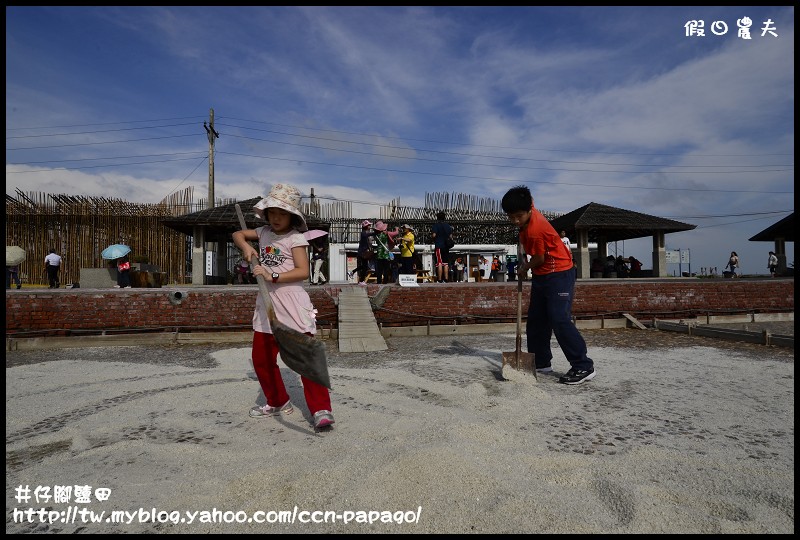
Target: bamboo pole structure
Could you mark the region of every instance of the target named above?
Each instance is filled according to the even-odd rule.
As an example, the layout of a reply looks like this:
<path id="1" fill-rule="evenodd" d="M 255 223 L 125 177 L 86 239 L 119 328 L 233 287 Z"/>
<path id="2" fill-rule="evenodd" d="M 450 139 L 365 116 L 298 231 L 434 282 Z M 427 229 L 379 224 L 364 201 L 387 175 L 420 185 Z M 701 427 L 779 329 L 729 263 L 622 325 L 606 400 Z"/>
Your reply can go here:
<path id="1" fill-rule="evenodd" d="M 191 214 L 208 208 L 204 198 L 196 204 L 193 199 L 193 188 L 172 194 L 156 204 L 139 204 L 106 197 L 91 197 L 16 191 L 16 196 L 6 195 L 6 246 L 17 245 L 26 250 L 28 259 L 20 265 L 20 276 L 26 284 L 47 284 L 44 259 L 52 248 L 63 257 L 60 280 L 64 285 L 79 282 L 80 268 L 103 268 L 111 262 L 102 259 L 101 253 L 108 245 L 120 243 L 130 246 L 132 263 L 143 257 L 168 275 L 165 283 L 185 284 L 190 282 L 192 237 L 163 225 L 161 219 Z M 400 205 L 399 197 L 380 208 L 378 216 L 353 216 L 351 201 L 314 202 L 314 212 L 318 220 L 330 225 L 330 241 L 345 243 L 359 242 L 362 219 L 382 219 L 392 228 L 407 222 L 415 227 L 417 243 L 432 243 L 431 230 L 438 212 L 444 211 L 458 243 L 475 244 L 517 244 L 517 230 L 509 222 L 498 200 L 461 193 L 426 193 L 424 208 Z M 238 252 L 228 246 L 228 261 L 231 269 Z M 232 199 L 216 200 L 216 208 L 237 202 Z M 549 220 L 559 215 L 549 212 L 542 212 Z M 308 216 L 311 209 L 306 202 L 303 212 Z"/>
<path id="2" fill-rule="evenodd" d="M 102 259 L 101 252 L 109 245 L 119 243 L 131 246 L 131 261 L 146 257 L 149 263 L 158 266 L 162 272 L 166 272 L 168 282 L 183 284 L 186 280 L 186 235 L 161 225 L 160 220 L 165 217 L 180 215 L 192 209 L 190 187 L 157 204 L 136 204 L 113 198 L 77 196 L 16 191 L 16 196 L 6 195 L 6 245 L 17 245 L 26 250 L 26 259 L 20 266 L 20 275 L 27 284 L 47 284 L 44 261 L 51 248 L 63 257 L 59 276 L 62 284 L 79 283 L 80 268 L 104 268 L 111 262 Z"/>

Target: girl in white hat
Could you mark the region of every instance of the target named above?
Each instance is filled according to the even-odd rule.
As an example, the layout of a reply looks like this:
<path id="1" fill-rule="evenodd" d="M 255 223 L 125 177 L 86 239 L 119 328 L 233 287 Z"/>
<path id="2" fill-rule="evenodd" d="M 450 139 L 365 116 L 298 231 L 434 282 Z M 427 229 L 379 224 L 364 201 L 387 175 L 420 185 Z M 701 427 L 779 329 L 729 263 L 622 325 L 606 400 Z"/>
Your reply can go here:
<path id="1" fill-rule="evenodd" d="M 316 333 L 316 310 L 301 283 L 309 277 L 308 242 L 302 233 L 308 229 L 300 208 L 301 193 L 294 187 L 286 184 L 276 184 L 267 196 L 254 206 L 256 214 L 269 223 L 254 230 L 249 229 L 232 233 L 233 241 L 248 262 L 256 255 L 259 260 L 252 275 L 261 275 L 267 283 L 272 304 L 278 321 L 293 329 L 312 336 Z M 277 363 L 279 348 L 273 334 L 262 296 L 258 295 L 253 321 L 254 336 L 252 350 L 253 366 L 267 401 L 266 405 L 252 407 L 250 417 L 266 417 L 292 413 L 293 409 Z M 326 387 L 301 376 L 305 398 L 316 428 L 326 427 L 334 423 L 329 392 Z M 249 241 L 258 241 L 258 252 L 253 248 Z"/>

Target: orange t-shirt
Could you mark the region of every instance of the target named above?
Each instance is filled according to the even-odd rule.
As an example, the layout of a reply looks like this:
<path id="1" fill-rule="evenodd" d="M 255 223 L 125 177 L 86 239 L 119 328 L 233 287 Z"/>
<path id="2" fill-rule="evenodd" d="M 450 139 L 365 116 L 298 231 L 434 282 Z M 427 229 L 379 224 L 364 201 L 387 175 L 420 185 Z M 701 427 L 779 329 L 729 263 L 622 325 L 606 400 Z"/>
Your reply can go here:
<path id="1" fill-rule="evenodd" d="M 545 254 L 545 262 L 532 270 L 535 275 L 541 275 L 568 270 L 574 267 L 570 251 L 565 245 L 556 231 L 546 218 L 532 206 L 530 219 L 527 227 L 520 231 L 520 237 L 524 250 L 527 255 Z"/>

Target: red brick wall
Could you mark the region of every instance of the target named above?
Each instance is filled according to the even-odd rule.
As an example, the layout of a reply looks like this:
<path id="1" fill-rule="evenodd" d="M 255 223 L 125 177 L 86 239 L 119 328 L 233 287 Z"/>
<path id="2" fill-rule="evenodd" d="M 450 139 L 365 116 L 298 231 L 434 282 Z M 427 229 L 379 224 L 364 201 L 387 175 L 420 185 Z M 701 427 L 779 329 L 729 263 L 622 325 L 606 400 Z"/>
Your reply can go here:
<path id="1" fill-rule="evenodd" d="M 6 333 L 19 337 L 32 334 L 70 335 L 90 331 L 122 332 L 129 329 L 236 330 L 249 331 L 257 292 L 256 286 L 205 286 L 180 288 L 107 290 L 11 290 L 6 293 Z M 645 320 L 655 317 L 674 318 L 709 314 L 786 312 L 794 310 L 794 279 L 722 280 L 625 280 L 619 281 L 593 280 L 578 281 L 572 314 L 579 319 L 614 318 L 624 311 Z M 370 285 L 366 290 L 376 303 L 386 294 L 375 314 L 378 322 L 386 326 L 466 323 L 511 322 L 516 320 L 517 287 L 514 282 L 513 283 L 428 284 L 415 288 L 388 287 L 388 293 L 377 294 L 382 286 Z M 316 308 L 321 327 L 336 328 L 337 307 L 334 298 L 339 294 L 340 285 L 307 288 Z M 523 318 L 529 298 L 529 284 L 523 286 Z M 177 291 L 184 293 L 180 303 L 170 302 L 170 295 Z"/>

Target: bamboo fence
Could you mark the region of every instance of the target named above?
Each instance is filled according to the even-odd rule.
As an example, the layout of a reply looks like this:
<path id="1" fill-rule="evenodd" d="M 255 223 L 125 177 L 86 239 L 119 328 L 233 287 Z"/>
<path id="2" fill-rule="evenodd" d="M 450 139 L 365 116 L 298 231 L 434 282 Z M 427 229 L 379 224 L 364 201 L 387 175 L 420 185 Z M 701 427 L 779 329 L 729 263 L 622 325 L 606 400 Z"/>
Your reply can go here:
<path id="1" fill-rule="evenodd" d="M 164 284 L 189 284 L 192 261 L 192 237 L 163 225 L 161 219 L 189 214 L 206 209 L 206 199 L 193 202 L 193 189 L 189 187 L 166 198 L 157 204 L 135 204 L 119 199 L 16 191 L 16 196 L 6 195 L 6 246 L 17 245 L 26 250 L 27 258 L 20 266 L 20 276 L 25 284 L 47 284 L 44 260 L 51 248 L 63 257 L 60 278 L 62 284 L 79 283 L 80 268 L 105 268 L 111 261 L 102 260 L 101 252 L 110 244 L 124 244 L 131 247 L 130 260 L 135 263 L 139 258 L 168 274 Z M 425 195 L 425 208 L 401 206 L 398 198 L 380 208 L 378 216 L 352 216 L 352 202 L 343 201 L 321 204 L 317 199 L 305 204 L 302 211 L 329 225 L 330 242 L 359 242 L 362 219 L 383 220 L 392 228 L 407 223 L 414 226 L 417 243 L 431 243 L 431 230 L 438 212 L 445 211 L 447 223 L 453 225 L 456 242 L 466 244 L 516 244 L 517 229 L 509 223 L 497 200 L 456 193 L 434 193 Z M 238 252 L 229 245 L 227 250 L 228 270 L 232 270 Z M 214 201 L 217 207 L 236 202 L 232 199 Z M 543 212 L 549 220 L 558 214 Z"/>
<path id="2" fill-rule="evenodd" d="M 157 204 L 134 204 L 119 199 L 16 191 L 16 196 L 6 195 L 6 246 L 17 245 L 26 250 L 26 259 L 20 266 L 20 276 L 25 284 L 47 284 L 44 260 L 52 248 L 63 258 L 59 278 L 62 285 L 79 283 L 80 268 L 105 268 L 111 261 L 102 260 L 101 252 L 110 244 L 124 244 L 131 247 L 130 258 L 132 262 L 147 262 L 168 275 L 165 283 L 185 283 L 188 267 L 187 254 L 190 250 L 191 237 L 163 226 L 159 221 L 166 217 L 180 215 L 193 209 L 191 187 Z"/>

